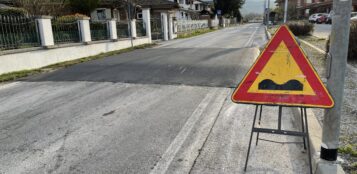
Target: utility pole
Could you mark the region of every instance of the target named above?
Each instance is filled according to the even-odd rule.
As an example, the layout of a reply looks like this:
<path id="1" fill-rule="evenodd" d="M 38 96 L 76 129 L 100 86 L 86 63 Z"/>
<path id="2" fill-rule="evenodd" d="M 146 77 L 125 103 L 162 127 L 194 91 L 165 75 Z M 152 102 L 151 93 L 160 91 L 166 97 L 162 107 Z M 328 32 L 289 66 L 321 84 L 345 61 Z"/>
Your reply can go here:
<path id="1" fill-rule="evenodd" d="M 324 160 L 329 161 L 333 163 L 337 160 L 337 156 L 339 144 L 340 128 L 340 124 L 341 110 L 343 102 L 343 96 L 345 80 L 347 62 L 348 48 L 349 44 L 350 22 L 350 16 L 352 4 L 352 0 L 333 0 L 332 25 L 332 29 L 330 39 L 330 59 L 329 72 L 327 75 L 327 86 L 335 102 L 335 106 L 333 108 L 325 110 L 323 125 L 323 131 L 320 158 Z"/>
<path id="2" fill-rule="evenodd" d="M 287 17 L 288 5 L 288 0 L 285 0 L 285 4 L 283 5 L 285 5 L 284 12 L 284 23 L 288 22 L 287 21 Z"/>

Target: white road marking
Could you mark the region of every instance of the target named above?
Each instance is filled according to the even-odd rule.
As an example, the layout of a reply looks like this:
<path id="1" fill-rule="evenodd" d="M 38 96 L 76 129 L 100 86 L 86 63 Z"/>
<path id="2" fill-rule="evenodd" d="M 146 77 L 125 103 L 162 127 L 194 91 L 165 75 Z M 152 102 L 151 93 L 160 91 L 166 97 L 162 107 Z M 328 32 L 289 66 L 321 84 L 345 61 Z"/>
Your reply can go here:
<path id="1" fill-rule="evenodd" d="M 251 46 L 252 42 L 253 39 L 256 33 L 260 27 L 256 28 L 255 30 L 251 35 L 248 41 L 248 43 L 247 41 L 244 47 L 248 47 Z"/>
<path id="2" fill-rule="evenodd" d="M 165 174 L 172 161 L 183 144 L 198 120 L 205 110 L 215 95 L 217 93 L 218 89 L 214 89 L 208 93 L 186 122 L 184 126 L 183 126 L 181 130 L 175 138 L 162 156 L 161 160 L 159 161 L 155 167 L 150 173 L 151 174 Z"/>

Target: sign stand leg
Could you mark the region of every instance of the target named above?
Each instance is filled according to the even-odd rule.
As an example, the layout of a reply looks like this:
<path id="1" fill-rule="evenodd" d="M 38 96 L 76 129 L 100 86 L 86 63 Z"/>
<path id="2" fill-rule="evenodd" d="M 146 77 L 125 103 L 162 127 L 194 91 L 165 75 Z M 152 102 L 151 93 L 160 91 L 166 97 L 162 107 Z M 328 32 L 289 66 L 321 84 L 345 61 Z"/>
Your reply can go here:
<path id="1" fill-rule="evenodd" d="M 303 138 L 304 144 L 304 149 L 307 149 L 308 156 L 309 160 L 309 164 L 310 172 L 312 174 L 312 163 L 310 146 L 309 133 L 308 129 L 307 112 L 305 107 L 301 107 L 301 114 L 302 130 L 301 132 L 297 131 L 293 131 L 283 130 L 282 127 L 282 110 L 283 106 L 279 106 L 278 124 L 278 128 L 277 129 L 273 129 L 261 128 L 255 127 L 256 119 L 257 119 L 259 106 L 260 106 L 259 115 L 259 123 L 261 118 L 262 112 L 262 105 L 256 105 L 256 106 L 253 123 L 252 125 L 252 129 L 250 137 L 248 149 L 246 159 L 244 170 L 245 171 L 246 171 L 248 163 L 251 146 L 253 135 L 255 131 L 257 134 L 256 146 L 258 143 L 259 137 L 259 133 L 275 134 L 282 135 L 295 136 L 299 136 Z"/>
<path id="2" fill-rule="evenodd" d="M 246 171 L 249 157 L 250 150 L 251 146 L 252 138 L 254 131 L 253 133 L 253 129 L 255 125 L 257 113 L 259 105 L 256 105 L 255 114 L 254 113 L 254 118 L 253 122 L 252 127 L 250 138 L 248 150 L 246 159 L 244 171 Z"/>
<path id="3" fill-rule="evenodd" d="M 305 127 L 304 118 L 304 108 L 302 107 L 300 108 L 301 112 L 301 120 L 302 132 L 305 132 L 305 128 L 303 127 Z M 307 149 L 306 146 L 306 141 L 305 137 L 303 137 L 303 141 L 304 149 L 306 150 Z"/>
<path id="4" fill-rule="evenodd" d="M 305 134 L 306 142 L 307 140 L 308 156 L 309 160 L 310 172 L 312 174 L 312 164 L 311 153 L 310 146 L 309 133 L 308 128 L 307 113 L 306 108 L 303 108 L 304 112 L 305 126 L 306 131 Z"/>
<path id="5" fill-rule="evenodd" d="M 263 105 L 260 105 L 260 109 L 259 118 L 258 124 L 260 125 L 261 124 L 261 120 L 262 116 Z M 259 132 L 257 133 L 256 142 L 256 147 L 258 144 L 259 136 Z"/>

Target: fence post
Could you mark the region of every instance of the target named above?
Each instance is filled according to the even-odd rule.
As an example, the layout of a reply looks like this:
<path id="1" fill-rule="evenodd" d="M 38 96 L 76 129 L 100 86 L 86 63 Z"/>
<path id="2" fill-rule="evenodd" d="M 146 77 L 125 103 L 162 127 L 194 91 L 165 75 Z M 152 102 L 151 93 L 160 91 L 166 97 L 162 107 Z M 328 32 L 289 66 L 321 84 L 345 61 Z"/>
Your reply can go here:
<path id="1" fill-rule="evenodd" d="M 143 23 L 145 30 L 146 28 L 146 35 L 149 39 L 149 43 L 153 42 L 152 41 L 151 30 L 151 23 L 150 8 L 143 8 L 142 11 L 143 18 L 144 24 Z"/>
<path id="2" fill-rule="evenodd" d="M 169 23 L 168 28 L 169 26 L 169 38 L 170 40 L 174 39 L 174 29 L 173 20 L 173 16 L 169 11 L 168 16 L 169 20 L 168 18 Z"/>
<path id="3" fill-rule="evenodd" d="M 90 18 L 88 17 L 81 17 L 78 21 L 80 33 L 81 39 L 82 42 L 87 43 L 92 41 L 91 36 L 90 26 L 89 22 Z"/>
<path id="4" fill-rule="evenodd" d="M 136 24 L 136 19 L 132 19 L 131 24 L 131 30 L 132 38 L 136 38 L 137 37 Z"/>
<path id="5" fill-rule="evenodd" d="M 168 23 L 167 14 L 166 12 L 162 12 L 161 15 L 163 30 L 163 40 L 166 41 L 168 40 Z"/>
<path id="6" fill-rule="evenodd" d="M 118 38 L 117 31 L 116 20 L 114 19 L 112 19 L 108 21 L 108 26 L 110 37 L 111 40 L 116 41 Z"/>
<path id="7" fill-rule="evenodd" d="M 52 17 L 50 16 L 41 16 L 35 20 L 37 20 L 37 21 L 39 33 L 40 34 L 41 44 L 44 47 L 49 47 L 54 45 L 54 38 L 52 29 L 52 25 L 51 21 Z"/>

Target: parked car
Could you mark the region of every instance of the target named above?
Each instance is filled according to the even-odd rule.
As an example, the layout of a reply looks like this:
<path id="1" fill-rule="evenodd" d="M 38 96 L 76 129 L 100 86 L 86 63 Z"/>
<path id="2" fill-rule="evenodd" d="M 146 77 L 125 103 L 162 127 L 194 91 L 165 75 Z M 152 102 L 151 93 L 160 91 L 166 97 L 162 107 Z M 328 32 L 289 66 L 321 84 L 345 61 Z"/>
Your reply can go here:
<path id="1" fill-rule="evenodd" d="M 351 12 L 351 20 L 356 21 L 357 21 L 357 12 Z"/>
<path id="2" fill-rule="evenodd" d="M 318 13 L 311 15 L 309 18 L 309 22 L 314 23 L 319 23 L 317 24 L 324 23 L 326 21 L 328 14 L 324 13 Z"/>
<path id="3" fill-rule="evenodd" d="M 351 18 L 351 21 L 357 21 L 357 16 L 355 16 Z"/>
<path id="4" fill-rule="evenodd" d="M 332 16 L 331 11 L 327 16 L 325 23 L 328 24 L 332 24 Z"/>
<path id="5" fill-rule="evenodd" d="M 328 15 L 325 23 L 328 24 L 332 24 L 332 16 L 331 11 Z M 351 20 L 357 20 L 357 12 L 351 12 Z"/>

